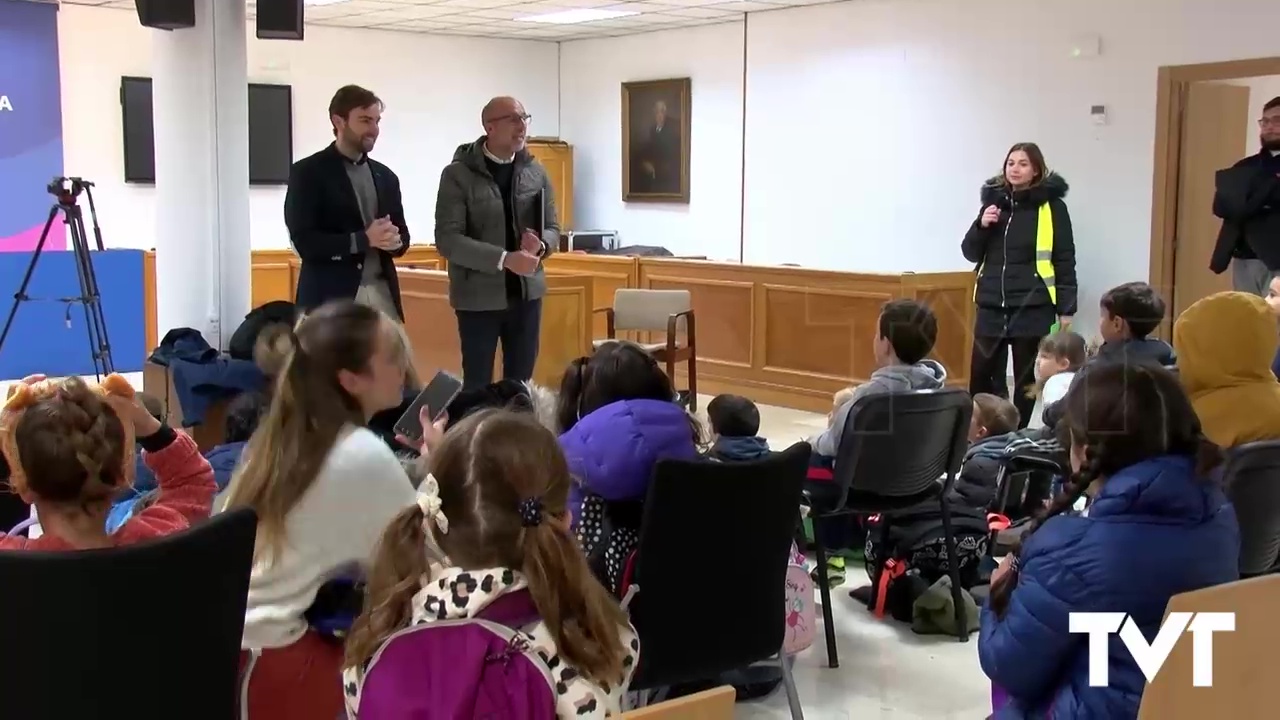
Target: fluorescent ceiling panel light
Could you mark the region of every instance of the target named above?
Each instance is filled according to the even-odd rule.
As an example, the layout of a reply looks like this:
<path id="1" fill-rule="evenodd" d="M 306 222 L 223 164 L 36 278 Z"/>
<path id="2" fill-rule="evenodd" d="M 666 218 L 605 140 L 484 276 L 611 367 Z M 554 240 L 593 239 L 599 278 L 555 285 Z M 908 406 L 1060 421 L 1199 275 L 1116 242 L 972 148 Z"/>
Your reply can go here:
<path id="1" fill-rule="evenodd" d="M 519 21 L 558 25 L 566 25 L 607 20 L 638 15 L 640 13 L 632 11 L 608 10 L 602 9 L 583 8 L 572 10 L 520 17 Z"/>

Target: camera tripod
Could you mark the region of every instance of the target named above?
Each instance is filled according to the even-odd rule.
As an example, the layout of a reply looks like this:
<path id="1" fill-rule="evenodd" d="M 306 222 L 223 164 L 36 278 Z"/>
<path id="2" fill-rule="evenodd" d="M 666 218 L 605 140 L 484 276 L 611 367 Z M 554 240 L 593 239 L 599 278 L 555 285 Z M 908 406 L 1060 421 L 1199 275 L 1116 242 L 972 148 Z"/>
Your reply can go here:
<path id="1" fill-rule="evenodd" d="M 26 271 L 0 335 L 0 353 L 2 351 L 22 302 L 41 299 L 30 297 L 27 293 L 34 271 L 47 242 L 55 220 L 60 212 L 70 233 L 80 291 L 78 296 L 52 299 L 67 305 L 66 324 L 71 325 L 71 305 L 78 304 L 83 306 L 91 356 L 98 379 L 113 372 L 114 367 L 105 319 L 102 311 L 100 293 L 92 260 L 82 212 L 78 204 L 78 197 L 83 191 L 87 198 L 98 252 L 104 248 L 91 189 L 94 183 L 75 177 L 57 177 L 47 187 L 48 192 L 56 197 L 56 201 L 52 206 Z"/>

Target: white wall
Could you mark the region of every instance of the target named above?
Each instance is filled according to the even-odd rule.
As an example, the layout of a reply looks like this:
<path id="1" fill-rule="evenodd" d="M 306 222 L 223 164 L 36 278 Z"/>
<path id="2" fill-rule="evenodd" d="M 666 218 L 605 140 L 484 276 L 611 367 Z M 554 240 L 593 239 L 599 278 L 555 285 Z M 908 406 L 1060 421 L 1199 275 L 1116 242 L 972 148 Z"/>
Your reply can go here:
<path id="1" fill-rule="evenodd" d="M 1246 141 L 1243 155 L 1257 154 L 1260 150 L 1260 129 L 1257 124 L 1257 120 L 1262 116 L 1262 108 L 1266 103 L 1280 95 L 1280 75 L 1254 77 L 1233 83 L 1246 86 L 1250 89 L 1249 103 L 1250 107 L 1250 113 L 1246 121 Z"/>
<path id="2" fill-rule="evenodd" d="M 479 110 L 490 97 L 506 93 L 518 97 L 534 117 L 533 134 L 556 135 L 559 130 L 557 47 L 552 43 L 465 38 L 367 30 L 308 27 L 305 42 L 257 41 L 249 28 L 248 63 L 250 82 L 292 84 L 294 112 L 294 157 L 299 160 L 333 141 L 326 109 L 333 93 L 341 84 L 358 83 L 376 91 L 387 105 L 376 155 L 400 176 L 407 219 L 414 243 L 432 243 L 434 205 L 439 173 L 458 145 L 480 136 Z M 97 181 L 95 196 L 106 243 L 112 247 L 153 248 L 155 231 L 154 188 L 124 183 L 119 79 L 124 75 L 151 76 L 151 31 L 140 26 L 135 12 L 63 4 L 59 14 L 65 172 Z M 284 187 L 256 187 L 250 190 L 252 248 L 288 248 L 288 239 L 282 216 Z"/>
<path id="3" fill-rule="evenodd" d="M 715 260 L 738 260 L 741 235 L 742 153 L 742 69 L 743 23 L 739 22 L 609 39 L 562 43 L 561 67 L 561 137 L 575 145 L 575 229 L 618 230 L 624 244 L 663 245 L 678 254 L 704 255 Z M 622 203 L 620 82 L 690 76 L 692 91 L 690 204 Z"/>
<path id="4" fill-rule="evenodd" d="M 1280 5 L 1269 0 L 1183 0 L 1174 8 L 1165 0 L 862 0 L 853 2 L 750 14 L 747 23 L 744 260 L 759 263 L 793 262 L 832 269 L 877 271 L 969 269 L 959 252 L 960 237 L 977 212 L 979 183 L 996 172 L 1010 143 L 1027 140 L 1040 142 L 1051 165 L 1069 179 L 1082 289 L 1080 320 L 1086 329 L 1096 321 L 1099 294 L 1117 283 L 1147 277 L 1157 67 L 1273 55 Z M 563 138 L 579 147 L 575 201 L 584 220 L 620 229 L 628 241 L 671 245 L 683 252 L 697 250 L 706 227 L 734 226 L 738 211 L 730 185 L 738 170 L 739 150 L 715 138 L 721 132 L 735 138 L 743 99 L 726 89 L 743 48 L 732 29 L 706 28 L 693 35 L 674 30 L 623 39 L 566 43 L 561 67 Z M 656 209 L 620 203 L 619 82 L 680 74 L 693 76 L 692 204 L 655 219 Z M 1072 58 L 1072 48 L 1089 35 L 1101 36 L 1100 56 Z M 707 255 L 722 255 L 732 242 L 716 234 L 708 243 Z M 1109 123 L 1096 127 L 1088 114 L 1097 103 L 1108 107 Z"/>

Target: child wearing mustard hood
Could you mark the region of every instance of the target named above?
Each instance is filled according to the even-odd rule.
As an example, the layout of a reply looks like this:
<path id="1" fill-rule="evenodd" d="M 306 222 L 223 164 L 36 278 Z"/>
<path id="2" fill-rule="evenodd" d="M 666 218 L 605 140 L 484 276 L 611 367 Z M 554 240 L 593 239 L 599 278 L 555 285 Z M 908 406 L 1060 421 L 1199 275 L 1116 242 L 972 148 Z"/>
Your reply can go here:
<path id="1" fill-rule="evenodd" d="M 1238 292 L 1222 292 L 1199 300 L 1181 314 L 1174 325 L 1174 345 L 1179 359 L 1178 368 L 1181 380 L 1201 421 L 1204 433 L 1218 446 L 1228 448 L 1257 440 L 1280 439 L 1280 385 L 1271 369 L 1280 339 L 1277 335 L 1276 321 L 1264 300 L 1253 294 Z"/>

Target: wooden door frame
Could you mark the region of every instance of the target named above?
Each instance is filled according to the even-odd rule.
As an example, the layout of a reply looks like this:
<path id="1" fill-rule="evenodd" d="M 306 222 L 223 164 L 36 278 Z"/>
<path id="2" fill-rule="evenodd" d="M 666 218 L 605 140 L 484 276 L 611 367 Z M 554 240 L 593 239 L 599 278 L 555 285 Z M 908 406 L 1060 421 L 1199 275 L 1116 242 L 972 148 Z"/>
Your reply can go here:
<path id="1" fill-rule="evenodd" d="M 1183 109 L 1187 86 L 1195 82 L 1233 80 L 1261 76 L 1280 75 L 1280 56 L 1231 61 L 1184 65 L 1162 66 L 1158 69 L 1151 228 L 1149 260 L 1149 283 L 1169 297 L 1171 309 L 1173 289 L 1179 165 L 1183 127 Z M 1166 339 L 1171 339 L 1171 318 L 1167 318 L 1159 333 Z"/>

